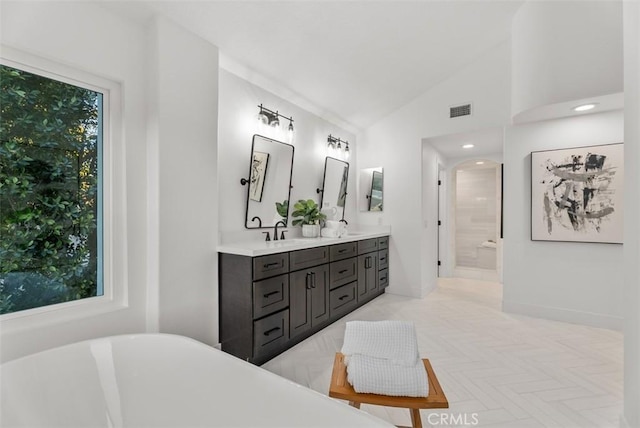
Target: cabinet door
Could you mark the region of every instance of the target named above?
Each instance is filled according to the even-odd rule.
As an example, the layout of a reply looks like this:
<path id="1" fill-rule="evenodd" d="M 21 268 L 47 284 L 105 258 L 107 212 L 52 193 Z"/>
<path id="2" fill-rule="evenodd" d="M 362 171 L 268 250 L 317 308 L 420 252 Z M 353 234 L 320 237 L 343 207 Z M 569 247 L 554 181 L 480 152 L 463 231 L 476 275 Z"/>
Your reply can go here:
<path id="1" fill-rule="evenodd" d="M 377 253 L 369 253 L 358 256 L 358 283 L 357 296 L 359 302 L 367 299 L 378 291 L 378 284 Z"/>
<path id="2" fill-rule="evenodd" d="M 327 264 L 291 273 L 289 278 L 290 288 L 289 296 L 290 300 L 290 337 L 294 338 L 321 324 L 329 319 L 329 271 Z"/>
<path id="3" fill-rule="evenodd" d="M 311 315 L 312 327 L 316 327 L 329 319 L 329 265 L 322 265 L 312 269 L 312 275 L 310 295 L 311 299 Z"/>
<path id="4" fill-rule="evenodd" d="M 313 278 L 312 275 L 312 269 L 307 269 L 290 273 L 289 278 L 289 282 L 290 288 L 289 292 L 290 306 L 290 337 L 293 338 L 305 332 L 310 329 L 312 325 L 311 318 L 311 299 L 310 297 Z"/>

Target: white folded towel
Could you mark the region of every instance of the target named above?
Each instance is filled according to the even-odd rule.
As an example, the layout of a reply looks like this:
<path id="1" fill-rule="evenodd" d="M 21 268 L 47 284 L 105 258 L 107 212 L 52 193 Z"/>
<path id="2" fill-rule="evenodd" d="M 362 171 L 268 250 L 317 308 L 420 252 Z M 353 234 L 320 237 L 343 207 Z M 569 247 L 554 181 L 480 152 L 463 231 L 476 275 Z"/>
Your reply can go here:
<path id="1" fill-rule="evenodd" d="M 346 327 L 342 352 L 346 357 L 347 365 L 350 356 L 354 354 L 360 354 L 385 360 L 391 363 L 405 366 L 414 367 L 420 361 L 415 328 L 413 322 L 386 320 L 388 321 L 351 321 L 346 323 Z"/>
<path id="2" fill-rule="evenodd" d="M 369 393 L 393 396 L 424 397 L 428 396 L 428 383 L 426 370 L 421 360 L 413 366 L 408 366 L 393 364 L 383 359 L 360 354 L 352 354 L 347 367 L 347 379 L 357 393 Z"/>
<path id="3" fill-rule="evenodd" d="M 347 379 L 356 392 L 380 394 L 393 396 L 426 397 L 428 393 L 428 383 L 426 371 L 422 361 L 419 356 L 415 328 L 413 323 L 404 321 L 352 321 L 346 323 L 346 328 L 342 352 L 345 356 L 345 363 L 347 367 Z"/>

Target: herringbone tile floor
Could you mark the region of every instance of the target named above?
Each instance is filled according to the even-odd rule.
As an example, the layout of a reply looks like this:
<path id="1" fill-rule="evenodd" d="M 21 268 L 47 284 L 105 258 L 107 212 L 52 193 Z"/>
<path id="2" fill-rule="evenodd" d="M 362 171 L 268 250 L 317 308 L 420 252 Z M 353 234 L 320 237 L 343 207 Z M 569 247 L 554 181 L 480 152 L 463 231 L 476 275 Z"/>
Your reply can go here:
<path id="1" fill-rule="evenodd" d="M 501 284 L 461 279 L 441 279 L 438 289 L 423 299 L 414 299 L 385 294 L 265 364 L 263 368 L 324 394 L 328 392 L 334 354 L 341 349 L 346 320 L 412 320 L 416 326 L 421 355 L 430 359 L 451 406 L 446 412 L 421 410 L 424 426 L 470 426 L 497 427 L 618 427 L 623 395 L 623 340 L 620 332 L 503 313 L 500 309 Z M 396 425 L 411 426 L 408 410 L 363 405 L 362 409 Z"/>

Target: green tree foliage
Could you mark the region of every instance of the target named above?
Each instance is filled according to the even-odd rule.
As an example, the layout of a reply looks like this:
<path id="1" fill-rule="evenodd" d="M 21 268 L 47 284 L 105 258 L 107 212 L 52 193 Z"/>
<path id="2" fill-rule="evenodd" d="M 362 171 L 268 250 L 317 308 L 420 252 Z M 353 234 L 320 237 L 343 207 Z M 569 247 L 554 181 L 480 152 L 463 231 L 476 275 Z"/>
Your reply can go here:
<path id="1" fill-rule="evenodd" d="M 2 65 L 0 69 L 0 313 L 7 313 L 96 295 L 98 288 L 98 188 L 99 124 L 102 95 L 96 92 Z"/>

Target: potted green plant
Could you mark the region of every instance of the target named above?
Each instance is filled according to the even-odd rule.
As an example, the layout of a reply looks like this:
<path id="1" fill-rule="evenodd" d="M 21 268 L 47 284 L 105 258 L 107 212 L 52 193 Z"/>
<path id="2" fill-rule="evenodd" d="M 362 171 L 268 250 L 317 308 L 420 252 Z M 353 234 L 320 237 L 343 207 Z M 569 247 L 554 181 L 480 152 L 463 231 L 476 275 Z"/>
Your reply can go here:
<path id="1" fill-rule="evenodd" d="M 311 199 L 306 200 L 299 200 L 294 205 L 294 210 L 292 214 L 293 219 L 292 224 L 293 226 L 302 225 L 302 235 L 305 237 L 318 237 L 320 232 L 320 221 L 325 220 L 327 216 L 321 212 L 317 203 Z"/>

